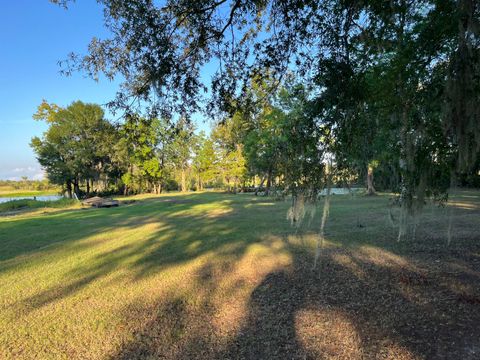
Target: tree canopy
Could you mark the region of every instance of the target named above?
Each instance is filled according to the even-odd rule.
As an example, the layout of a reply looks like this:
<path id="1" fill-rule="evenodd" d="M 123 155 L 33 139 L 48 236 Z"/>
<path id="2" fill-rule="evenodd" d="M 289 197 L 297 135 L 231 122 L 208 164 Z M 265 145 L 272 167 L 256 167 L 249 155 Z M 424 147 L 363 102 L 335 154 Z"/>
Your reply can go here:
<path id="1" fill-rule="evenodd" d="M 100 173 L 108 171 L 109 153 L 109 147 L 115 140 L 115 134 L 114 127 L 104 119 L 104 113 L 100 106 L 93 104 L 86 104 L 80 101 L 74 102 L 66 108 L 62 108 L 54 104 L 50 104 L 45 101 L 38 107 L 37 113 L 33 117 L 38 120 L 45 120 L 49 125 L 49 129 L 41 139 L 35 136 L 32 140 L 31 145 L 37 154 L 38 161 L 46 171 L 49 179 L 53 184 L 65 185 L 71 198 L 73 189 L 78 196 L 79 188 L 79 181 L 84 180 L 90 180 L 98 177 Z"/>
<path id="2" fill-rule="evenodd" d="M 477 168 L 480 149 L 480 4 L 473 0 L 374 0 L 354 1 L 332 0 L 164 0 L 97 0 L 104 10 L 105 24 L 111 35 L 104 39 L 93 38 L 85 55 L 72 54 L 63 64 L 64 73 L 80 70 L 95 78 L 102 74 L 110 78 L 120 76 L 125 82 L 110 105 L 129 114 L 141 110 L 147 118 L 177 119 L 188 120 L 192 113 L 200 110 L 224 124 L 215 130 L 224 149 L 242 152 L 249 172 L 275 182 L 291 189 L 319 189 L 325 182 L 326 157 L 332 157 L 336 176 L 347 173 L 366 177 L 372 194 L 374 174 L 383 174 L 379 182 L 400 193 L 403 208 L 411 214 L 422 208 L 426 196 L 440 196 L 460 178 L 464 179 Z M 208 64 L 217 66 L 207 83 L 203 71 Z M 69 0 L 52 0 L 67 7 Z"/>

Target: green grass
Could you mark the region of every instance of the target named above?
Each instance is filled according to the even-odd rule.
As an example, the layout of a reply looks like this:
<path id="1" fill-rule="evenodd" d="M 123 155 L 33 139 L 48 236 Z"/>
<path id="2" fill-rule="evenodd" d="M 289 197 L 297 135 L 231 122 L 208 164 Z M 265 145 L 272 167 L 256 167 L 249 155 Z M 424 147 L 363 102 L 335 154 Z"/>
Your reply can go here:
<path id="1" fill-rule="evenodd" d="M 43 208 L 54 209 L 65 208 L 74 206 L 78 201 L 71 199 L 61 199 L 53 201 L 43 201 L 27 199 L 22 199 L 18 200 L 12 200 L 4 203 L 0 203 L 0 214 L 7 212 L 22 210 L 30 210 Z"/>
<path id="2" fill-rule="evenodd" d="M 304 309 L 298 309 L 308 291 L 293 284 L 296 292 L 283 301 L 282 295 L 269 292 L 276 280 L 294 269 L 302 268 L 308 281 L 329 281 L 329 261 L 342 262 L 333 255 L 324 260 L 325 280 L 315 280 L 310 269 L 322 203 L 314 219 L 297 230 L 285 219 L 289 203 L 248 195 L 230 195 L 218 193 L 194 193 L 160 196 L 136 196 L 135 203 L 107 209 L 80 209 L 72 207 L 52 212 L 29 212 L 0 217 L 0 358 L 90 359 L 163 357 L 172 358 L 209 358 L 214 352 L 227 351 L 217 357 L 226 357 L 232 341 L 241 345 L 232 353 L 247 354 L 252 348 L 242 334 L 250 334 L 255 338 L 282 335 L 283 326 L 290 342 L 292 337 L 302 353 L 309 349 L 310 334 L 302 343 L 303 328 L 301 322 Z M 359 282 L 356 272 L 363 262 L 380 267 L 377 262 L 410 262 L 411 249 L 445 249 L 446 210 L 427 207 L 416 237 L 427 241 L 396 243 L 396 232 L 386 220 L 387 196 L 352 198 L 338 195 L 333 197 L 327 228 L 326 249 L 346 249 L 356 254 L 342 268 L 348 278 Z M 449 249 L 480 254 L 471 248 L 472 238 L 477 242 L 479 192 L 463 192 L 456 197 L 455 221 L 458 238 Z M 256 310 L 278 305 L 277 313 L 285 313 L 288 321 L 277 321 L 275 316 L 267 317 L 261 326 L 271 320 L 274 328 L 257 334 Z M 266 302 L 256 302 L 259 296 L 269 297 Z M 325 289 L 318 284 L 305 289 Z M 290 315 L 291 302 L 296 310 Z M 345 279 L 339 276 L 336 285 Z"/>
<path id="3" fill-rule="evenodd" d="M 0 198 L 9 197 L 25 197 L 30 196 L 28 197 L 36 196 L 57 195 L 59 192 L 59 190 L 26 190 L 4 189 L 0 189 Z"/>

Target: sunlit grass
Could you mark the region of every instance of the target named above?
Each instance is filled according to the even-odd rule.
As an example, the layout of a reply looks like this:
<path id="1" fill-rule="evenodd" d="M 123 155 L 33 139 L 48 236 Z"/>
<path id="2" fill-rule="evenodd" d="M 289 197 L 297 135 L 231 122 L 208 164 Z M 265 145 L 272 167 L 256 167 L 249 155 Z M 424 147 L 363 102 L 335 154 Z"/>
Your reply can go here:
<path id="1" fill-rule="evenodd" d="M 60 191 L 60 189 L 56 190 L 25 190 L 19 189 L 5 188 L 7 187 L 1 188 L 0 186 L 0 198 L 7 197 L 27 197 L 51 195 L 57 195 Z"/>
<path id="2" fill-rule="evenodd" d="M 0 215 L 9 215 L 5 213 L 23 210 L 33 210 L 42 208 L 47 209 L 75 208 L 79 205 L 78 201 L 70 199 L 62 199 L 57 200 L 53 201 L 42 201 L 30 199 L 11 200 L 11 201 L 0 203 Z"/>
<path id="3" fill-rule="evenodd" d="M 124 351 L 126 346 L 141 339 L 142 344 L 158 341 L 158 332 L 165 346 L 186 342 L 207 328 L 215 334 L 219 347 L 228 342 L 245 324 L 250 296 L 269 273 L 289 268 L 298 253 L 310 253 L 316 243 L 317 219 L 297 230 L 292 228 L 285 217 L 290 202 L 274 202 L 266 198 L 213 193 L 158 195 L 131 196 L 137 202 L 110 209 L 85 209 L 71 208 L 49 213 L 36 212 L 0 218 L 0 358 L 79 358 L 100 359 L 114 357 Z M 334 196 L 327 231 L 326 248 L 350 247 L 359 249 L 358 260 L 368 259 L 379 266 L 390 262 L 396 266 L 403 264 L 402 253 L 409 245 L 395 243 L 396 233 L 385 220 L 387 196 L 363 197 Z M 359 265 L 343 255 L 336 255 L 331 258 L 360 278 L 364 275 Z M 190 327 L 178 326 L 178 321 L 192 322 Z M 479 205 L 472 201 L 468 209 Z M 430 231 L 428 223 L 423 230 Z"/>
<path id="4" fill-rule="evenodd" d="M 270 224 L 252 223 L 255 219 L 242 209 L 245 204 L 257 199 L 244 198 L 217 194 L 159 197 L 137 196 L 136 203 L 113 209 L 71 209 L 60 213 L 27 215 L 0 219 L 0 292 L 1 296 L 0 337 L 0 357 L 28 356 L 27 354 L 68 358 L 72 356 L 101 357 L 114 351 L 132 335 L 124 330 L 125 312 L 129 305 L 137 303 L 147 306 L 160 298 L 185 297 L 195 304 L 199 301 L 195 297 L 204 286 L 198 280 L 197 271 L 208 265 L 214 267 L 240 260 L 244 256 L 253 261 L 257 253 L 262 259 L 268 251 L 268 245 L 254 245 L 262 242 L 262 234 L 268 232 L 277 215 L 273 213 Z M 260 214 L 265 221 L 271 214 Z"/>

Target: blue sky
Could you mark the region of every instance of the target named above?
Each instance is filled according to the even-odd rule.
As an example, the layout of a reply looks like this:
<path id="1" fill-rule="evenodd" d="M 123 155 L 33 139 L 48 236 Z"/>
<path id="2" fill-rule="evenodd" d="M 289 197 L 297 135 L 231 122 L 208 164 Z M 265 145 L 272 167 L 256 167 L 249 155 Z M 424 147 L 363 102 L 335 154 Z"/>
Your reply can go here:
<path id="1" fill-rule="evenodd" d="M 104 104 L 114 97 L 118 84 L 104 79 L 97 83 L 81 74 L 75 74 L 71 77 L 61 76 L 57 61 L 65 59 L 70 52 L 85 53 L 88 43 L 93 36 L 105 38 L 108 34 L 104 27 L 102 10 L 95 0 L 81 0 L 71 4 L 68 10 L 52 4 L 47 0 L 16 0 L 3 2 L 0 14 L 0 179 L 20 179 L 22 175 L 31 178 L 42 178 L 42 171 L 29 145 L 32 136 L 40 136 L 46 129 L 45 124 L 31 119 L 42 99 L 64 106 L 76 100 Z M 199 122 L 199 128 L 207 129 L 207 125 Z"/>

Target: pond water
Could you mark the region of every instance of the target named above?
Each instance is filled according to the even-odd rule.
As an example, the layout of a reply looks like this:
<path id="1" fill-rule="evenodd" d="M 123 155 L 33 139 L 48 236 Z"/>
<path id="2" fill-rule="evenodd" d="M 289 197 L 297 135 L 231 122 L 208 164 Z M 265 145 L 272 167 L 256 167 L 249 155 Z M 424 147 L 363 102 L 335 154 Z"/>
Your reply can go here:
<path id="1" fill-rule="evenodd" d="M 42 196 L 36 196 L 35 195 L 36 200 L 41 201 L 55 201 L 60 199 L 64 196 L 58 195 L 44 195 Z M 29 199 L 33 200 L 34 196 L 18 196 L 16 197 L 0 197 L 0 203 L 4 203 L 9 201 L 16 200 Z"/>
<path id="2" fill-rule="evenodd" d="M 354 193 L 359 192 L 363 190 L 363 188 L 351 188 L 351 190 L 350 190 L 347 188 L 341 188 L 333 187 L 329 190 L 331 190 L 331 194 L 337 194 L 339 195 L 350 194 L 350 191 Z M 321 195 L 325 195 L 327 194 L 327 190 L 325 189 L 319 194 Z"/>
<path id="3" fill-rule="evenodd" d="M 333 187 L 330 189 L 330 193 L 333 195 L 341 195 L 350 194 L 350 192 L 355 193 L 362 192 L 364 189 L 365 188 L 353 187 L 351 189 L 340 187 Z M 327 189 L 323 189 L 319 194 L 320 195 L 326 195 L 327 193 Z M 250 193 L 246 193 L 244 194 L 248 194 Z M 260 193 L 263 194 L 263 192 Z"/>

